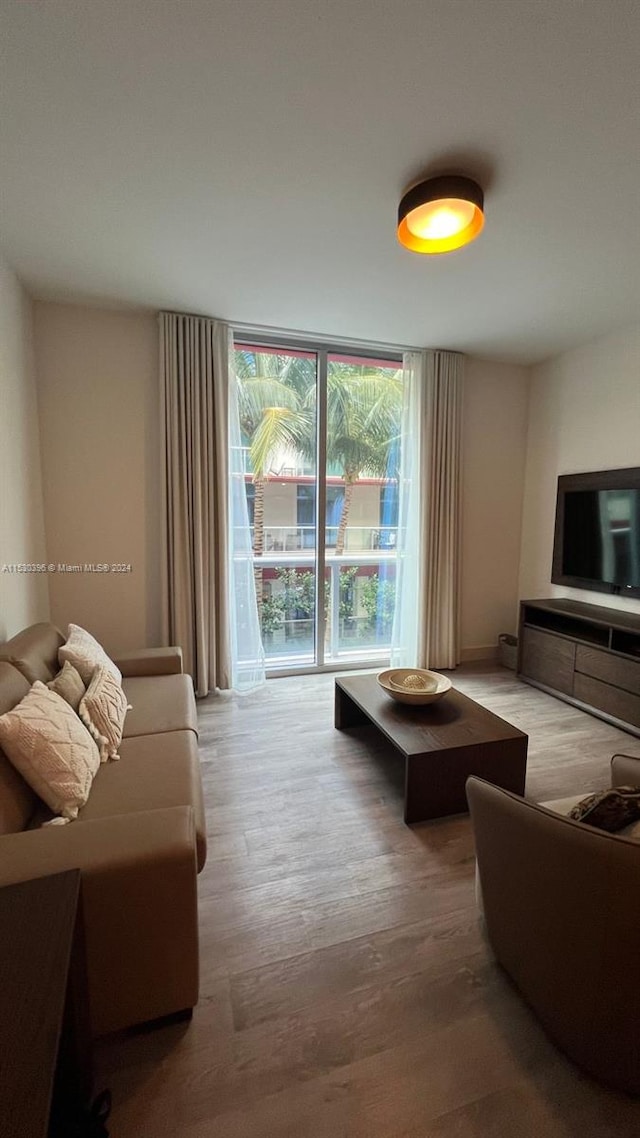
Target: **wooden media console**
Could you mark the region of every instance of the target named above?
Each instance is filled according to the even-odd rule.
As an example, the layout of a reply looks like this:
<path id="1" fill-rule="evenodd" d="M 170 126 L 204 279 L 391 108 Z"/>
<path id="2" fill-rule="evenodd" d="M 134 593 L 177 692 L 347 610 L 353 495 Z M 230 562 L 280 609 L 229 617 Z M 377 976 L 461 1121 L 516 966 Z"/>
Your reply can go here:
<path id="1" fill-rule="evenodd" d="M 517 674 L 520 678 L 623 729 L 640 736 L 640 615 L 566 599 L 522 600 L 520 612 Z"/>

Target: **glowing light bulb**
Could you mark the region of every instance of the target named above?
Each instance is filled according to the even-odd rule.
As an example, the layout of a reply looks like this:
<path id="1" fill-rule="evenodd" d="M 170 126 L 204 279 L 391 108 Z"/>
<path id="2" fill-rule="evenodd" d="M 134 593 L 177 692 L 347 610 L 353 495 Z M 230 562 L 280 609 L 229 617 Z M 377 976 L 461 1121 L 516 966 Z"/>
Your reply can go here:
<path id="1" fill-rule="evenodd" d="M 458 175 L 441 175 L 416 184 L 407 190 L 398 207 L 397 237 L 401 245 L 413 252 L 427 254 L 442 254 L 461 248 L 475 239 L 484 227 L 484 196 L 481 187 L 471 179 Z"/>
<path id="2" fill-rule="evenodd" d="M 473 203 L 453 198 L 429 202 L 414 209 L 406 218 L 407 227 L 416 237 L 431 240 L 443 239 L 451 237 L 465 229 L 473 220 L 475 209 Z"/>

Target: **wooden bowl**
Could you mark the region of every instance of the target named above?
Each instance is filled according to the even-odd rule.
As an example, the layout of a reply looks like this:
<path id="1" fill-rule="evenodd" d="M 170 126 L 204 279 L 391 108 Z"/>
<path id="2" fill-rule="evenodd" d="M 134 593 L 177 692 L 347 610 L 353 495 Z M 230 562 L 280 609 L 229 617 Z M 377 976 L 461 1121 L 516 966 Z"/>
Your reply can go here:
<path id="1" fill-rule="evenodd" d="M 416 705 L 424 705 L 437 701 L 451 689 L 452 685 L 451 680 L 439 673 L 424 669 L 414 668 L 395 668 L 378 673 L 377 680 L 383 690 L 392 698 L 401 703 Z"/>

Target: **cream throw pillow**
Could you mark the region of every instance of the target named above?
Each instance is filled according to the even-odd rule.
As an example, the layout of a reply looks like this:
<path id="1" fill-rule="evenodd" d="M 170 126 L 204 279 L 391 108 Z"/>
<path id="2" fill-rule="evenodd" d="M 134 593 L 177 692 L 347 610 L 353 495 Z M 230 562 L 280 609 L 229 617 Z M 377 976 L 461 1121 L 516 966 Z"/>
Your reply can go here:
<path id="1" fill-rule="evenodd" d="M 81 701 L 86 691 L 86 687 L 77 669 L 69 661 L 65 661 L 63 667 L 52 680 L 48 682 L 46 686 L 60 696 L 77 712 Z"/>
<path id="2" fill-rule="evenodd" d="M 98 744 L 101 763 L 111 759 L 119 759 L 118 748 L 122 738 L 122 733 L 125 716 L 129 706 L 121 685 L 106 666 L 102 665 L 96 668 L 86 693 L 80 703 L 78 712 L 82 721 Z"/>
<path id="3" fill-rule="evenodd" d="M 87 801 L 93 779 L 100 765 L 100 755 L 95 742 L 74 711 L 63 698 L 40 681 L 36 682 L 15 708 L 0 717 L 0 745 L 12 764 L 34 791 L 54 812 L 69 820 L 75 818 L 79 810 Z"/>
<path id="4" fill-rule="evenodd" d="M 85 685 L 89 685 L 93 672 L 98 665 L 105 665 L 120 683 L 123 678 L 117 666 L 112 662 L 96 639 L 84 629 L 71 623 L 68 627 L 68 637 L 66 643 L 58 650 L 58 658 L 61 665 L 66 661 L 70 662 L 78 671 Z"/>

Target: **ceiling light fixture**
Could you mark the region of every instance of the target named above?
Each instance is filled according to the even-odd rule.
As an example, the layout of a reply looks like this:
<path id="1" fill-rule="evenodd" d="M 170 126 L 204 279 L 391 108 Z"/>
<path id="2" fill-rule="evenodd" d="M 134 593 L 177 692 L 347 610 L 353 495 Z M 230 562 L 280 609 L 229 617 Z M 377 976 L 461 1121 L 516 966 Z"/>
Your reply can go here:
<path id="1" fill-rule="evenodd" d="M 397 235 L 400 243 L 411 251 L 428 254 L 445 253 L 459 248 L 471 242 L 482 230 L 484 223 L 484 195 L 480 186 L 469 178 L 458 176 L 439 176 L 417 184 L 406 192 L 399 205 Z"/>

